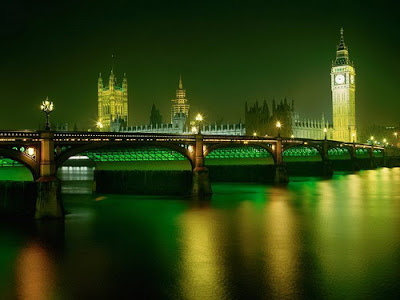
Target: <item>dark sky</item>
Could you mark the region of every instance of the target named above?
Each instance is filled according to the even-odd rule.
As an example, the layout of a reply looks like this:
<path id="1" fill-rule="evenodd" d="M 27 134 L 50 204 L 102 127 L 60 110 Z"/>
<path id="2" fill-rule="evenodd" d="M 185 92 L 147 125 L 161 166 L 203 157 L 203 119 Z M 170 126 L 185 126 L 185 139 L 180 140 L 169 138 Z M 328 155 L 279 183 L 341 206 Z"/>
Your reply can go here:
<path id="1" fill-rule="evenodd" d="M 211 122 L 219 116 L 232 123 L 244 118 L 244 101 L 289 97 L 295 99 L 297 109 L 303 117 L 317 117 L 323 112 L 331 119 L 330 68 L 339 38 L 340 27 L 344 27 L 346 43 L 349 47 L 350 57 L 355 63 L 357 75 L 356 105 L 358 120 L 366 122 L 375 118 L 382 123 L 399 122 L 400 100 L 398 96 L 400 60 L 400 20 L 393 1 L 263 1 L 124 1 L 120 0 L 106 1 L 35 1 L 1 0 L 0 5 L 0 98 L 0 129 L 36 128 L 43 117 L 39 109 L 40 102 L 47 96 L 54 101 L 56 109 L 52 115 L 53 121 L 77 122 L 79 129 L 85 129 L 95 123 L 97 112 L 97 80 L 99 72 L 109 75 L 111 63 L 111 54 L 115 55 L 115 72 L 119 78 L 125 71 L 128 75 L 130 124 L 147 123 L 152 103 L 158 105 L 165 120 L 169 119 L 170 101 L 174 96 L 179 74 L 182 74 L 193 113 L 201 110 Z"/>

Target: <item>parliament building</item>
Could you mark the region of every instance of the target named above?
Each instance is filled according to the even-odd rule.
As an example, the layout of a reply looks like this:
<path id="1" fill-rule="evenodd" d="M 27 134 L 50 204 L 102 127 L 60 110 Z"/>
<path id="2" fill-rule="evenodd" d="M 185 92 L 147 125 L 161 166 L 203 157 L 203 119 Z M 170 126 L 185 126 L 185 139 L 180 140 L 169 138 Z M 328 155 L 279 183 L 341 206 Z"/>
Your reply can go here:
<path id="1" fill-rule="evenodd" d="M 344 40 L 343 28 L 340 32 L 340 40 L 336 50 L 336 57 L 331 66 L 331 83 L 333 115 L 333 122 L 329 123 L 322 114 L 318 120 L 301 118 L 294 108 L 294 101 L 289 101 L 285 98 L 277 103 L 273 99 L 271 108 L 265 100 L 260 105 L 257 100 L 252 106 L 245 102 L 245 124 L 212 124 L 202 125 L 202 134 L 227 135 L 240 135 L 277 136 L 276 122 L 282 123 L 281 135 L 287 137 L 318 139 L 326 138 L 339 141 L 352 142 L 357 141 L 357 132 L 355 116 L 355 70 L 353 62 L 349 58 L 349 52 Z M 159 124 L 153 120 L 149 124 L 133 126 L 128 126 L 128 89 L 126 75 L 122 80 L 122 85 L 118 84 L 112 70 L 109 79 L 108 87 L 104 85 L 101 75 L 98 80 L 98 130 L 111 131 L 184 134 L 193 133 L 190 116 L 190 107 L 183 84 L 182 77 L 180 76 L 175 96 L 172 100 L 170 122 Z M 160 116 L 155 119 L 162 120 L 158 110 L 153 108 Z"/>

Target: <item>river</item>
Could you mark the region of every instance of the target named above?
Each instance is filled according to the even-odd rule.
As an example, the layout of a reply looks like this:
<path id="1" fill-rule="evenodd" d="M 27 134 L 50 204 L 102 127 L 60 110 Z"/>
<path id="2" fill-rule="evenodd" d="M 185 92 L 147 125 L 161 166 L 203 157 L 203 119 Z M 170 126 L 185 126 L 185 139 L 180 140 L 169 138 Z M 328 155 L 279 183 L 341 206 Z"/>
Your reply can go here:
<path id="1" fill-rule="evenodd" d="M 196 200 L 179 197 L 131 196 L 125 195 L 92 195 L 92 168 L 64 167 L 60 174 L 63 179 L 64 205 L 68 214 L 64 221 L 0 221 L 0 299 L 256 299 L 390 299 L 400 296 L 400 168 L 383 168 L 350 174 L 337 174 L 330 180 L 314 178 L 295 178 L 286 186 L 274 186 L 251 184 L 213 184 L 214 193 L 210 199 Z"/>

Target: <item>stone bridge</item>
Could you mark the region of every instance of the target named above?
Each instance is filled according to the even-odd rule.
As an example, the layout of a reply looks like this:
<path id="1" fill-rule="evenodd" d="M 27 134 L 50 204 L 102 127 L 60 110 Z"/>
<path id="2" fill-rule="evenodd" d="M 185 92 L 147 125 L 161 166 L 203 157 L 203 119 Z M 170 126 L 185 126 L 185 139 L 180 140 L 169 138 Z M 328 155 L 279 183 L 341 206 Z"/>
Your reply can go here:
<path id="1" fill-rule="evenodd" d="M 208 171 L 205 167 L 205 161 L 210 153 L 220 148 L 240 148 L 251 147 L 263 149 L 269 153 L 273 159 L 274 165 L 274 183 L 283 183 L 288 181 L 287 170 L 283 160 L 284 155 L 290 149 L 312 149 L 321 157 L 324 175 L 332 175 L 329 155 L 336 151 L 345 151 L 349 156 L 349 163 L 357 170 L 357 153 L 362 152 L 366 154 L 372 167 L 374 166 L 374 156 L 378 153 L 384 158 L 385 148 L 376 146 L 356 143 L 347 143 L 329 140 L 314 140 L 278 137 L 232 136 L 217 136 L 196 134 L 184 135 L 139 133 L 89 132 L 57 132 L 45 131 L 41 132 L 25 131 L 0 131 L 0 156 L 17 161 L 25 166 L 30 170 L 37 185 L 36 218 L 63 216 L 61 201 L 58 194 L 59 188 L 59 182 L 56 176 L 57 169 L 69 158 L 75 155 L 87 152 L 111 147 L 116 148 L 133 148 L 153 146 L 166 148 L 183 155 L 192 165 L 193 178 L 192 195 L 199 195 L 212 194 Z"/>

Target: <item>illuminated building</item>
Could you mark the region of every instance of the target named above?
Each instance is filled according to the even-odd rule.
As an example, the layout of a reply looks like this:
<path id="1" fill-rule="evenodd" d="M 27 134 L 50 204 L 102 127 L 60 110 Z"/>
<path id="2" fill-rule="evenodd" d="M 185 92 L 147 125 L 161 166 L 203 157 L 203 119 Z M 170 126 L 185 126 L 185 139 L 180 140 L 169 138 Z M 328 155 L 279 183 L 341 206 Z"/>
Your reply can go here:
<path id="1" fill-rule="evenodd" d="M 121 125 L 118 120 L 112 123 L 111 131 L 132 132 L 153 133 L 163 133 L 186 134 L 192 134 L 192 127 L 190 123 L 190 106 L 186 97 L 186 91 L 183 87 L 182 77 L 180 76 L 175 99 L 171 100 L 172 104 L 171 107 L 171 122 L 166 124 L 154 124 L 154 122 L 150 122 L 150 124 L 131 126 Z M 209 124 L 201 124 L 201 133 L 207 135 L 207 134 L 214 135 L 245 135 L 245 128 L 244 124 Z"/>
<path id="2" fill-rule="evenodd" d="M 325 135 L 324 128 L 327 128 L 327 138 L 332 140 L 332 128 L 325 119 L 323 114 L 320 120 L 300 119 L 299 114 L 294 109 L 294 100 L 289 104 L 286 98 L 285 99 L 276 104 L 274 99 L 270 110 L 268 103 L 264 100 L 263 105 L 259 105 L 257 101 L 254 105 L 250 106 L 246 103 L 245 110 L 246 135 L 251 135 L 254 131 L 263 136 L 267 135 L 272 136 L 277 136 L 276 122 L 278 121 L 282 124 L 281 135 L 287 137 L 292 136 L 296 138 L 323 139 Z"/>
<path id="3" fill-rule="evenodd" d="M 121 126 L 126 126 L 128 121 L 128 87 L 126 75 L 125 73 L 121 85 L 118 84 L 115 76 L 112 69 L 111 72 L 108 87 L 103 84 L 101 73 L 98 80 L 98 118 L 97 123 L 102 126 L 97 126 L 105 131 L 118 131 L 119 128 L 112 127 L 116 125 Z"/>
<path id="4" fill-rule="evenodd" d="M 190 105 L 189 107 L 188 101 L 186 97 L 186 91 L 183 87 L 182 77 L 180 75 L 178 88 L 176 91 L 176 95 L 175 99 L 171 100 L 172 104 L 171 109 L 171 124 L 174 126 L 172 127 L 178 129 L 182 132 L 186 124 L 186 122 L 189 116 L 189 111 Z"/>
<path id="5" fill-rule="evenodd" d="M 337 46 L 336 57 L 335 61 L 332 63 L 331 74 L 332 106 L 333 104 L 333 117 L 334 139 L 342 141 L 351 142 L 358 139 L 357 138 L 355 115 L 355 69 L 352 61 L 350 61 L 348 48 L 344 42 L 343 29 L 341 29 L 341 35 L 339 45 Z"/>

